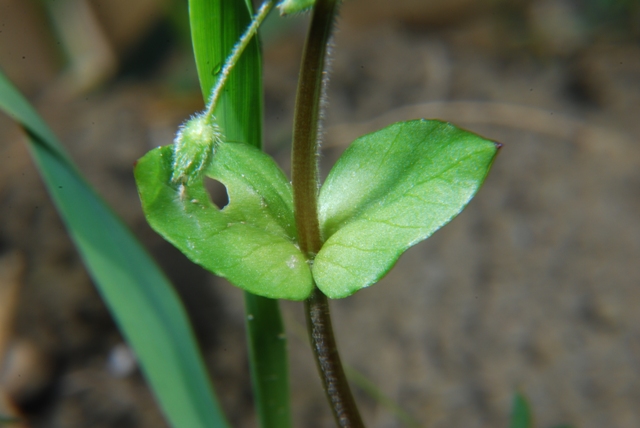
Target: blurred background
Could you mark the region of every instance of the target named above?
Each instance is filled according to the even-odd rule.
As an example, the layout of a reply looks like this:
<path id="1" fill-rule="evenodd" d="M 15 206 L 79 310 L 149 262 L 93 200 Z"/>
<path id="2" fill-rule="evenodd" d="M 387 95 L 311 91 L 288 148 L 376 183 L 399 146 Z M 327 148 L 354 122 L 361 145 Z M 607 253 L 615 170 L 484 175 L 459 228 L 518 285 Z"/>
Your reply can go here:
<path id="1" fill-rule="evenodd" d="M 538 428 L 554 426 L 632 428 L 640 424 L 640 1 L 628 0 L 346 0 L 343 6 L 334 45 L 322 165 L 324 176 L 353 138 L 400 120 L 431 118 L 445 119 L 504 144 L 485 185 L 466 210 L 449 225 L 406 253 L 381 283 L 331 305 L 343 360 L 363 375 L 410 416 L 415 427 L 506 427 L 513 392 L 521 391 L 530 399 Z M 36 105 L 90 181 L 147 246 L 176 285 L 189 311 L 217 390 L 234 427 L 256 427 L 245 347 L 242 292 L 188 262 L 149 228 L 142 215 L 132 175 L 133 161 L 155 146 L 170 144 L 178 124 L 202 106 L 190 47 L 185 0 L 0 0 L 0 67 Z M 128 349 L 87 275 L 43 187 L 16 125 L 1 115 L 0 119 L 0 413 L 21 416 L 30 427 L 166 427 Z M 265 147 L 288 173 L 292 115 L 300 57 L 308 15 L 284 19 L 272 15 L 263 32 L 265 92 Z M 295 427 L 327 427 L 333 425 L 304 333 L 302 304 L 282 302 L 289 340 Z M 374 397 L 360 381 L 354 388 L 366 423 L 372 427 L 412 426 Z"/>

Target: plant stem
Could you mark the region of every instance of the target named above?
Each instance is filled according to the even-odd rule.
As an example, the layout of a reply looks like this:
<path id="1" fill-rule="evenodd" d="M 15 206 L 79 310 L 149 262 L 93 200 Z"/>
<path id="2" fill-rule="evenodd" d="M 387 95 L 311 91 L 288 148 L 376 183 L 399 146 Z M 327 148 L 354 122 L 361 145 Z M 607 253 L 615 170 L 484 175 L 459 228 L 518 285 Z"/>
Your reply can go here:
<path id="1" fill-rule="evenodd" d="M 331 406 L 337 425 L 342 428 L 357 428 L 364 427 L 359 411 L 350 390 L 339 356 L 332 327 L 327 297 L 321 291 L 316 288 L 310 297 L 305 303 L 308 330 L 317 365 L 320 372 L 326 394 Z"/>
<path id="2" fill-rule="evenodd" d="M 312 257 L 320 250 L 322 243 L 319 229 L 317 209 L 318 177 L 317 161 L 319 124 L 322 90 L 327 51 L 327 47 L 334 21 L 338 0 L 317 0 L 315 4 L 310 28 L 304 50 L 297 92 L 293 136 L 292 163 L 292 179 L 296 220 L 301 250 Z"/>
<path id="3" fill-rule="evenodd" d="M 295 215 L 299 238 L 300 249 L 311 259 L 318 253 L 322 245 L 318 219 L 317 196 L 319 184 L 317 162 L 319 123 L 328 44 L 337 10 L 338 0 L 317 0 L 314 7 L 310 29 L 304 50 L 297 93 L 294 124 L 292 159 L 292 182 L 294 195 Z M 331 406 L 337 425 L 344 428 L 358 428 L 364 426 L 349 387 L 339 356 L 332 327 L 327 297 L 316 287 L 305 305 L 308 330 L 314 354 L 326 394 Z"/>
<path id="4" fill-rule="evenodd" d="M 238 61 L 243 52 L 253 37 L 273 6 L 275 0 L 265 0 L 259 9 L 248 28 L 235 45 L 231 53 L 227 58 L 213 88 L 205 114 L 207 122 L 210 122 L 216 107 L 223 88 L 229 76 L 231 71 Z"/>

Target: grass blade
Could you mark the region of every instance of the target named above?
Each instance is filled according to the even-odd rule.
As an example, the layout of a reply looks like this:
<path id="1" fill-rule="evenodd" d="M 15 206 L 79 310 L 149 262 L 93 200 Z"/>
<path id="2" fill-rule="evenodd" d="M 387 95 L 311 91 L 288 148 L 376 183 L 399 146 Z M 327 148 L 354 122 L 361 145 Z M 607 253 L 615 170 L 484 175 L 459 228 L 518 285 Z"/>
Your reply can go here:
<path id="1" fill-rule="evenodd" d="M 252 379 L 256 405 L 262 428 L 291 427 L 291 416 L 289 398 L 289 384 L 286 345 L 286 337 L 277 301 L 258 296 L 245 292 L 245 305 L 247 316 L 247 324 L 248 344 Z"/>
<path id="2" fill-rule="evenodd" d="M 517 391 L 513 398 L 511 412 L 510 428 L 533 428 L 533 418 L 531 412 L 530 406 L 527 400 L 524 395 Z"/>
<path id="3" fill-rule="evenodd" d="M 175 427 L 227 427 L 214 395 L 192 331 L 182 304 L 169 282 L 143 248 L 126 227 L 86 182 L 64 152 L 56 138 L 36 112 L 0 72 L 0 108 L 22 125 L 27 133 L 30 151 L 52 198 L 96 285 L 125 337 L 135 352 L 144 374 L 170 423 Z"/>
<path id="4" fill-rule="evenodd" d="M 242 0 L 189 0 L 189 12 L 193 49 L 201 88 L 204 99 L 208 101 L 217 77 L 227 57 L 231 52 L 235 44 L 251 21 L 247 3 Z M 230 75 L 214 113 L 225 136 L 228 141 L 243 142 L 260 148 L 262 139 L 262 72 L 259 43 L 255 38 L 248 46 Z"/>
<path id="5" fill-rule="evenodd" d="M 283 325 L 277 301 L 245 293 L 245 309 L 247 320 L 248 347 L 254 393 L 260 422 L 263 428 L 285 428 L 291 426 L 287 359 Z M 251 2 L 240 0 L 189 0 L 192 41 L 203 97 L 207 100 L 215 83 L 216 75 L 238 39 L 250 23 Z M 259 42 L 254 38 L 231 73 L 215 113 L 227 141 L 243 142 L 260 148 L 262 140 L 262 76 Z"/>

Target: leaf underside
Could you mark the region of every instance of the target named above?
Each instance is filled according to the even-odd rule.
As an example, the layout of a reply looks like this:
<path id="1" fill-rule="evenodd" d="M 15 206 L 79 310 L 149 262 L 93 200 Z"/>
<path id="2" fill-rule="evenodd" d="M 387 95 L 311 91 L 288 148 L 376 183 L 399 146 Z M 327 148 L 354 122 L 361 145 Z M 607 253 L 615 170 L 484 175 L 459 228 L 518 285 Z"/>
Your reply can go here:
<path id="1" fill-rule="evenodd" d="M 313 262 L 313 276 L 319 288 L 330 298 L 342 298 L 375 283 L 387 273 L 406 249 L 428 237 L 458 214 L 476 193 L 486 176 L 498 149 L 495 143 L 441 121 L 431 120 L 418 120 L 394 124 L 384 129 L 359 138 L 344 153 L 333 168 L 321 190 L 319 198 L 319 213 L 322 232 L 325 243 Z"/>

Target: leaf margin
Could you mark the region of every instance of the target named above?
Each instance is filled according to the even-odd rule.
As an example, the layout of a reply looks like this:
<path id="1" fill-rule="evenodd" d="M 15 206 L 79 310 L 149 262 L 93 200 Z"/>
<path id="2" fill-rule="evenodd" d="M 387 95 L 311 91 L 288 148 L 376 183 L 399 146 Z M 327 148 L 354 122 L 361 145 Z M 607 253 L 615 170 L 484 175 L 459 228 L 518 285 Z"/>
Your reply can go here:
<path id="1" fill-rule="evenodd" d="M 442 121 L 420 119 L 410 121 L 398 122 L 358 138 L 347 149 L 333 167 L 320 190 L 319 201 L 319 214 L 321 228 L 325 241 L 313 264 L 312 270 L 317 286 L 329 297 L 333 299 L 346 297 L 377 282 L 389 272 L 403 253 L 410 247 L 427 238 L 458 215 L 476 194 L 487 175 L 501 145 Z M 478 145 L 477 154 L 482 154 L 485 162 L 473 188 L 458 198 L 458 208 L 440 218 L 432 225 L 423 225 L 421 233 L 410 233 L 403 229 L 421 229 L 420 225 L 392 223 L 385 226 L 371 227 L 374 222 L 384 223 L 397 216 L 392 207 L 406 195 L 420 197 L 409 193 L 417 182 L 397 180 L 404 175 L 418 176 L 414 170 L 420 167 L 420 162 L 429 163 L 429 154 L 424 153 L 425 147 L 419 145 L 415 147 L 423 157 L 406 148 L 396 147 L 397 141 L 404 144 L 399 135 L 405 131 L 405 137 L 414 137 L 426 144 L 442 143 L 443 138 L 462 137 L 460 141 Z M 376 187 L 377 182 L 387 183 L 393 192 L 402 189 L 406 193 L 394 199 L 391 204 L 385 201 L 389 193 L 382 187 Z M 385 175 L 379 170 L 395 164 L 399 170 Z M 451 189 L 440 189 L 444 193 L 451 194 Z M 460 146 L 464 150 L 470 151 L 470 147 Z M 443 155 L 455 155 L 445 151 Z M 388 135 L 392 141 L 384 140 Z M 432 204 L 440 203 L 434 200 Z"/>

